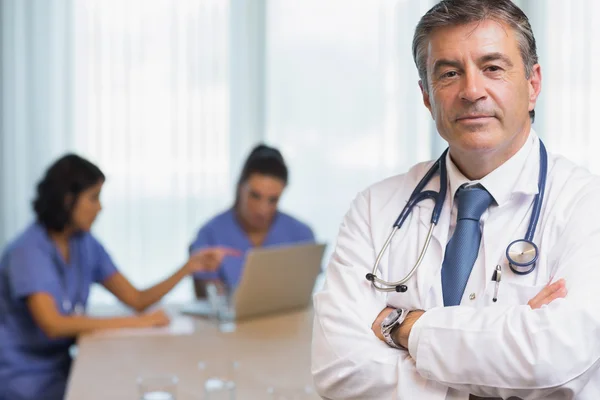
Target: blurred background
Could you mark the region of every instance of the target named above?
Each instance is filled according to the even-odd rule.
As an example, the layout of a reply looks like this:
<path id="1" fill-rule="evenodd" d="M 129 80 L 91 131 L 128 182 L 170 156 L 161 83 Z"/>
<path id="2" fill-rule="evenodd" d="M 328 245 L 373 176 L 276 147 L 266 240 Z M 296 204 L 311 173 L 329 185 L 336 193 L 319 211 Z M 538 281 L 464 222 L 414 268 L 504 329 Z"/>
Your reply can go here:
<path id="1" fill-rule="evenodd" d="M 31 202 L 37 182 L 51 162 L 66 152 L 75 152 L 95 162 L 108 175 L 102 196 L 104 210 L 93 229 L 124 274 L 140 288 L 168 275 L 186 260 L 188 246 L 198 229 L 208 218 L 232 204 L 235 184 L 241 164 L 253 145 L 261 141 L 281 149 L 291 171 L 290 184 L 281 202 L 281 209 L 309 223 L 320 240 L 328 243 L 331 252 L 341 219 L 355 195 L 372 183 L 407 170 L 413 163 L 437 157 L 444 147 L 421 100 L 411 49 L 412 32 L 418 20 L 436 1 L 415 0 L 0 0 L 0 243 L 2 247 L 32 221 Z M 535 128 L 551 152 L 563 154 L 596 173 L 600 172 L 600 122 L 593 113 L 600 105 L 600 26 L 592 21 L 600 12 L 600 2 L 593 0 L 515 0 L 529 16 L 536 36 L 543 76 L 543 90 L 537 106 Z M 191 282 L 185 281 L 166 300 L 181 303 L 192 298 Z M 92 294 L 91 303 L 112 303 L 114 298 L 97 288 Z"/>

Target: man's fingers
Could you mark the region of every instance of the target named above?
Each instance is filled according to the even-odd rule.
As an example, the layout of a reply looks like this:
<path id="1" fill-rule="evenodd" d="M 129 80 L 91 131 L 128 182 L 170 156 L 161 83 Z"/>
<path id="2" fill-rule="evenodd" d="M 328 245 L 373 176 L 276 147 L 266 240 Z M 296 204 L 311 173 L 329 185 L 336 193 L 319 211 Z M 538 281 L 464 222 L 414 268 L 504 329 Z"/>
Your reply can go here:
<path id="1" fill-rule="evenodd" d="M 549 301 L 545 304 L 547 304 L 556 299 L 566 297 L 567 293 L 567 291 L 566 287 L 562 287 L 554 292 L 553 294 L 548 297 Z"/>
<path id="2" fill-rule="evenodd" d="M 549 285 L 544 288 L 532 299 L 528 303 L 532 309 L 536 309 L 548 304 L 558 298 L 564 298 L 567 294 L 566 283 L 564 279 L 561 279 Z"/>
<path id="3" fill-rule="evenodd" d="M 561 279 L 557 281 L 544 287 L 531 301 L 537 302 L 549 296 L 557 290 L 564 286 L 565 280 Z"/>
<path id="4" fill-rule="evenodd" d="M 550 304 L 553 301 L 559 298 L 563 298 L 566 297 L 567 292 L 566 288 L 560 288 L 545 298 L 529 304 L 532 309 L 537 309 L 542 307 L 542 306 Z"/>

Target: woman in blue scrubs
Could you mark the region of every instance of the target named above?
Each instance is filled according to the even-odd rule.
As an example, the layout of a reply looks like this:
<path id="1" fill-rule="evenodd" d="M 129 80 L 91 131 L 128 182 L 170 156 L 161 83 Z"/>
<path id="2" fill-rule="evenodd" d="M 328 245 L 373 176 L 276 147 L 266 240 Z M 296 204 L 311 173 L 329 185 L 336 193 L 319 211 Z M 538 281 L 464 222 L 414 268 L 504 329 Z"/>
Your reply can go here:
<path id="1" fill-rule="evenodd" d="M 225 256 L 237 253 L 223 248 L 206 249 L 192 255 L 185 265 L 163 282 L 143 291 L 136 290 L 117 269 L 106 251 L 90 230 L 101 208 L 99 197 L 105 178 L 101 171 L 93 164 L 75 155 L 66 155 L 51 166 L 38 186 L 34 205 L 37 221 L 31 225 L 6 248 L 0 260 L 0 400 L 58 400 L 63 399 L 71 362 L 69 350 L 77 335 L 96 330 L 113 328 L 162 326 L 170 322 L 163 310 L 128 317 L 112 318 L 94 318 L 84 315 L 91 283 L 100 283 L 125 304 L 140 312 L 157 302 L 185 276 L 201 271 L 208 271 Z"/>
<path id="2" fill-rule="evenodd" d="M 209 249 L 223 246 L 239 250 L 242 255 L 252 248 L 315 241 L 312 230 L 308 225 L 277 209 L 280 198 L 288 182 L 288 169 L 281 154 L 277 149 L 263 145 L 258 145 L 252 151 L 245 162 L 237 186 L 235 201 L 233 206 L 208 221 L 199 231 L 196 238 L 190 247 L 190 253 L 203 249 Z M 244 260 L 244 256 L 228 255 L 216 265 L 212 265 L 217 271 L 213 273 L 195 273 L 194 278 L 197 297 L 205 297 L 205 283 L 211 282 L 229 289 L 237 286 L 241 277 Z"/>

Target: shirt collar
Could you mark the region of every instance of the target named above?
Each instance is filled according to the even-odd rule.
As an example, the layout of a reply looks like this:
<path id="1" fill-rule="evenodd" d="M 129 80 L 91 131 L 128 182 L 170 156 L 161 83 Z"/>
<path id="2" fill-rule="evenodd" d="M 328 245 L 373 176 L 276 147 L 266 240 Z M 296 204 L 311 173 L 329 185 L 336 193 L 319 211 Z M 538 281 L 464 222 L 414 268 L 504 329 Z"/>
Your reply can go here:
<path id="1" fill-rule="evenodd" d="M 538 193 L 538 188 L 536 176 L 539 171 L 539 156 L 533 152 L 539 151 L 539 138 L 533 129 L 532 129 L 525 143 L 518 152 L 503 164 L 487 175 L 480 180 L 472 181 L 465 177 L 451 159 L 449 153 L 446 156 L 446 160 L 449 185 L 452 201 L 455 197 L 456 192 L 463 184 L 472 185 L 479 184 L 485 188 L 492 196 L 498 206 L 501 206 L 511 199 L 513 194 L 518 193 L 533 195 Z"/>

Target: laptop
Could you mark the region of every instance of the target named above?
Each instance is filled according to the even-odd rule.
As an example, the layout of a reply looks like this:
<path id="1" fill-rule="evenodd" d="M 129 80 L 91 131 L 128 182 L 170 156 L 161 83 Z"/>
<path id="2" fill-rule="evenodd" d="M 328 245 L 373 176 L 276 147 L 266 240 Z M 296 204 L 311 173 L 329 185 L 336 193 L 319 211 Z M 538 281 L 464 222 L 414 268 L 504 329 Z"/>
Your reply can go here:
<path id="1" fill-rule="evenodd" d="M 238 320 L 296 309 L 306 308 L 311 302 L 313 289 L 317 278 L 321 271 L 321 263 L 326 245 L 317 243 L 307 243 L 272 247 L 251 249 L 247 254 L 240 282 L 230 299 L 232 319 Z M 208 317 L 216 317 L 217 313 L 214 306 L 207 300 L 198 300 L 181 308 L 181 312 L 190 315 Z"/>

